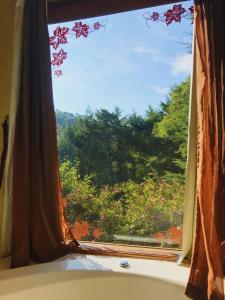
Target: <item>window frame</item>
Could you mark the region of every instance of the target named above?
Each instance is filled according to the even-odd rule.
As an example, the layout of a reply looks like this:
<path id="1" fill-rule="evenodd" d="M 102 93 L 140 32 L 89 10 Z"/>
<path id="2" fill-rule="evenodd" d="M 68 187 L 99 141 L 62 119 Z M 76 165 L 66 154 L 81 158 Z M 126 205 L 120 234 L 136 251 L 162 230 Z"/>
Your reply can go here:
<path id="1" fill-rule="evenodd" d="M 95 17 L 105 16 L 111 14 L 120 13 L 135 10 L 175 3 L 182 1 L 180 0 L 119 0 L 76 0 L 76 2 L 73 0 L 48 0 L 48 23 L 51 24 L 70 21 L 83 19 Z M 181 0 L 184 2 L 190 0 Z"/>
<path id="2" fill-rule="evenodd" d="M 180 2 L 181 0 L 119 0 L 77 0 L 75 4 L 73 0 L 48 0 L 48 25 L 56 23 L 72 21 L 95 17 L 105 16 L 112 14 L 126 12 L 146 8 L 160 6 Z M 91 255 L 126 257 L 158 260 L 165 261 L 177 262 L 182 254 L 182 249 L 162 248 L 145 246 L 118 244 L 99 242 L 79 241 L 80 246 L 77 248 L 76 253 Z M 190 265 L 190 258 L 186 258 L 181 262 L 185 265 Z M 182 2 L 185 2 L 189 0 L 182 0 Z"/>
<path id="3" fill-rule="evenodd" d="M 148 259 L 159 260 L 166 261 L 177 262 L 179 258 L 183 251 L 179 249 L 163 248 L 144 246 L 117 244 L 98 242 L 80 241 L 80 247 L 78 247 L 76 252 L 81 254 L 94 255 L 107 256 L 126 257 Z"/>

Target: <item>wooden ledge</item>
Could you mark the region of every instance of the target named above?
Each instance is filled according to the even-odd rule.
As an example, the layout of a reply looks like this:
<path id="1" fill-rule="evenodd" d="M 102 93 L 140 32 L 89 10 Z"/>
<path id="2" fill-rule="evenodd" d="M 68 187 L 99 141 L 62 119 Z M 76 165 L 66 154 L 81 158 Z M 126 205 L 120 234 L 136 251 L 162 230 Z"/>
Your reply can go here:
<path id="1" fill-rule="evenodd" d="M 115 256 L 124 257 L 140 258 L 149 259 L 159 260 L 170 261 L 176 262 L 178 259 L 181 252 L 182 251 L 171 249 L 153 248 L 141 246 L 130 246 L 126 245 L 102 243 L 92 242 L 80 242 L 80 246 L 76 252 L 79 253 L 93 255 Z"/>

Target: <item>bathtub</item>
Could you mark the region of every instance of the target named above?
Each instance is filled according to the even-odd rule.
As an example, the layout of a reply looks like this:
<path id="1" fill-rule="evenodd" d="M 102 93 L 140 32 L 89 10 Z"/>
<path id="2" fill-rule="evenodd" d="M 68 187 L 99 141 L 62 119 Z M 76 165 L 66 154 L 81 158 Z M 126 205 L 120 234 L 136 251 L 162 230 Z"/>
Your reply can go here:
<path id="1" fill-rule="evenodd" d="M 9 300 L 13 299 L 18 300 L 74 300 L 160 300 L 164 299 L 171 300 L 178 300 L 187 299 L 184 295 L 184 290 L 188 277 L 189 269 L 184 267 L 177 266 L 175 263 L 169 262 L 127 258 L 128 265 L 125 269 L 121 267 L 121 259 L 117 257 L 105 257 L 74 254 L 65 257 L 52 263 L 40 264 L 12 270 L 0 271 L 0 300 Z"/>

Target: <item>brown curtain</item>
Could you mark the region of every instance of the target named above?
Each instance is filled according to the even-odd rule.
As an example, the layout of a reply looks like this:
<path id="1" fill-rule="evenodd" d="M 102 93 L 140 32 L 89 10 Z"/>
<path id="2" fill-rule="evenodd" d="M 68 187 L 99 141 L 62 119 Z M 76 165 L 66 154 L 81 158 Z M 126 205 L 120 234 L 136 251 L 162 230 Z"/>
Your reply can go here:
<path id="1" fill-rule="evenodd" d="M 30 260 L 35 260 L 41 262 L 49 261 L 65 254 L 71 251 L 79 245 L 75 240 L 68 245 L 65 238 L 73 240 L 63 215 L 63 204 L 59 182 L 55 116 L 53 103 L 50 58 L 46 9 L 46 5 L 45 0 L 25 0 L 23 27 L 22 50 L 22 58 L 20 80 L 20 92 L 16 119 L 14 149 L 13 150 L 13 205 L 12 212 L 13 216 L 12 235 L 12 267 L 23 266 L 29 264 Z"/>
<path id="2" fill-rule="evenodd" d="M 186 293 L 190 298 L 197 300 L 220 300 L 224 299 L 224 294 L 223 279 L 225 268 L 225 161 L 225 95 L 224 90 L 225 80 L 224 76 L 225 72 L 225 0 L 203 0 L 195 3 L 196 48 L 197 96 L 198 147 L 197 186 L 197 222 L 196 237 L 189 281 L 187 286 Z"/>
<path id="3" fill-rule="evenodd" d="M 49 1 L 48 9 L 49 23 L 54 23 L 73 20 L 78 19 L 82 19 L 92 17 L 98 17 L 104 15 L 112 14 L 117 13 L 154 6 L 168 4 L 172 4 L 181 1 L 179 0 L 75 0 L 59 0 L 61 1 L 54 0 Z M 184 0 L 182 1 L 188 1 Z"/>
<path id="4" fill-rule="evenodd" d="M 3 148 L 0 161 L 0 188 L 2 187 L 4 171 L 7 154 L 8 144 L 8 135 L 9 127 L 8 120 L 8 116 L 6 116 L 4 122 L 2 123 L 3 137 Z"/>

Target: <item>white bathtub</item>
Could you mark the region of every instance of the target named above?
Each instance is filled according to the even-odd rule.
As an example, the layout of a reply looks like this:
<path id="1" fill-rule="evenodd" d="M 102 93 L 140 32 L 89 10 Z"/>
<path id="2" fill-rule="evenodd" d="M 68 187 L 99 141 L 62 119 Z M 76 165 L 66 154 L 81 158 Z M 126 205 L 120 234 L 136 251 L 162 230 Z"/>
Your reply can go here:
<path id="1" fill-rule="evenodd" d="M 9 300 L 13 299 L 18 300 L 108 300 L 178 300 L 187 299 L 184 295 L 184 291 L 188 276 L 189 269 L 177 266 L 175 263 L 167 262 L 128 258 L 129 266 L 126 270 L 120 267 L 120 263 L 123 259 L 112 257 L 104 257 L 80 255 L 71 255 L 55 262 L 0 272 L 0 300 Z"/>

